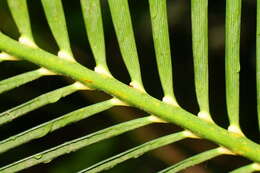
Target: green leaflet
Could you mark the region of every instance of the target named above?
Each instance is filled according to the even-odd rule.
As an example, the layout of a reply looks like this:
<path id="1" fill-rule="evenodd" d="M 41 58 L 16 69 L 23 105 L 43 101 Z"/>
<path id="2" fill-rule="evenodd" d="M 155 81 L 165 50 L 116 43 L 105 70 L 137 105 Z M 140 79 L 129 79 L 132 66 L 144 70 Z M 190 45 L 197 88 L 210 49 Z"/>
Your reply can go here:
<path id="1" fill-rule="evenodd" d="M 252 173 L 256 171 L 260 171 L 260 165 L 256 163 L 251 163 L 253 164 L 249 164 L 245 166 L 238 168 L 230 172 L 231 173 Z"/>
<path id="2" fill-rule="evenodd" d="M 47 74 L 41 70 L 43 69 L 38 69 L 36 70 L 35 70 L 18 75 L 9 78 L 4 80 L 0 81 L 0 94 L 4 92 L 6 92 L 10 90 L 15 88 L 32 81 L 37 79 Z"/>
<path id="3" fill-rule="evenodd" d="M 25 103 L 6 111 L 0 114 L 0 125 L 7 123 L 13 120 L 14 119 L 19 117 L 29 112 L 48 104 L 57 102 L 60 98 L 64 97 L 78 90 L 78 88 L 73 84 L 62 88 L 60 88 L 55 90 L 39 96 Z"/>
<path id="4" fill-rule="evenodd" d="M 77 110 L 50 121 L 35 127 L 19 134 L 13 136 L 5 140 L 1 141 L 0 142 L 0 153 L 6 152 L 7 151 L 13 148 L 28 142 L 34 139 L 40 138 L 52 132 L 72 123 L 74 123 L 81 120 L 91 116 L 108 109 L 116 105 L 113 98 L 109 100 L 105 101 L 83 108 Z"/>
<path id="5" fill-rule="evenodd" d="M 156 55 L 157 65 L 159 73 L 161 84 L 164 92 L 164 96 L 163 101 L 167 102 L 174 105 L 178 105 L 174 95 L 173 88 L 172 70 L 171 55 L 170 47 L 169 34 L 168 28 L 167 13 L 167 9 L 166 0 L 149 0 L 150 10 L 151 19 L 154 44 L 155 51 Z"/>
<path id="6" fill-rule="evenodd" d="M 130 13 L 129 11 L 128 0 L 109 0 L 108 2 L 110 9 L 114 26 L 116 32 L 117 38 L 121 52 L 124 61 L 131 78 L 131 83 L 129 84 L 136 88 L 143 90 L 144 90 L 142 82 L 140 67 L 138 57 L 135 41 L 132 25 Z"/>
<path id="7" fill-rule="evenodd" d="M 239 123 L 239 83 L 240 61 L 240 32 L 241 14 L 241 10 L 242 0 L 227 0 L 226 3 L 226 42 L 225 40 L 226 45 L 225 52 L 226 86 L 226 98 L 228 115 L 230 123 L 229 130 L 238 133 L 242 134 Z"/>
<path id="8" fill-rule="evenodd" d="M 158 173 L 176 173 L 183 170 L 187 168 L 203 162 L 211 159 L 215 157 L 223 154 L 223 153 L 220 148 L 215 148 L 217 149 L 212 149 L 201 153 L 188 158 L 178 163 L 163 170 Z"/>
<path id="9" fill-rule="evenodd" d="M 136 158 L 147 152 L 155 149 L 169 144 L 183 139 L 187 137 L 188 137 L 186 132 L 184 131 L 182 132 L 180 132 L 165 136 L 161 137 L 145 143 L 136 147 L 131 149 L 112 157 L 98 163 L 88 168 L 78 172 L 79 173 L 95 173 L 103 171 L 113 167 L 118 164 L 132 158 Z"/>
<path id="10" fill-rule="evenodd" d="M 210 115 L 209 104 L 209 91 L 208 68 L 208 0 L 192 0 L 191 3 L 191 7 L 192 29 L 192 42 L 193 54 L 195 82 L 195 87 L 197 100 L 199 105 L 200 111 L 198 115 L 201 118 L 205 120 L 213 122 L 213 121 Z"/>
<path id="11" fill-rule="evenodd" d="M 140 127 L 153 123 L 153 122 L 150 117 L 143 117 L 145 118 L 141 118 L 133 120 L 110 127 L 96 132 L 80 138 L 70 141 L 58 146 L 42 152 L 26 158 L 17 162 L 11 164 L 4 167 L 0 168 L 1 173 L 10 173 L 17 172 L 19 171 L 38 164 L 41 163 L 47 163 L 51 161 L 52 159 L 57 158 L 57 157 L 77 150 L 102 140 L 109 138 Z"/>
<path id="12" fill-rule="evenodd" d="M 82 11 L 84 19 L 85 26 L 87 33 L 88 39 L 95 59 L 96 63 L 95 71 L 111 75 L 108 69 L 106 61 L 105 45 L 103 28 L 102 19 L 101 9 L 100 4 L 100 0 L 82 0 L 80 1 L 81 3 Z"/>
<path id="13" fill-rule="evenodd" d="M 21 43 L 25 43 L 26 45 L 30 45 L 34 47 L 36 46 L 34 42 L 33 36 L 32 34 L 30 21 L 27 4 L 26 0 L 18 0 L 20 1 L 14 0 L 7 0 L 7 2 L 13 18 L 16 24 L 21 35 L 19 39 L 19 40 Z"/>
<path id="14" fill-rule="evenodd" d="M 64 14 L 61 0 L 41 0 L 44 10 L 47 20 L 53 35 L 58 45 L 59 49 L 58 56 L 69 60 L 74 61 L 72 50 L 71 50 L 69 38 L 67 30 L 66 22 Z"/>

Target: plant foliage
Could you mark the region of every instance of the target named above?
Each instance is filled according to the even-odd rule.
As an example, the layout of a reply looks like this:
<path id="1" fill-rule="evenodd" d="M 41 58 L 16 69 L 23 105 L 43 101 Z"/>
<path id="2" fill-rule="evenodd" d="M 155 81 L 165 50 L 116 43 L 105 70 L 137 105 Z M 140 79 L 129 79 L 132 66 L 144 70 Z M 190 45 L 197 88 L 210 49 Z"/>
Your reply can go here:
<path id="1" fill-rule="evenodd" d="M 45 76 L 62 76 L 71 78 L 74 83 L 46 93 L 10 109 L 0 113 L 0 126 L 48 104 L 57 102 L 61 99 L 77 91 L 88 90 L 99 90 L 111 95 L 110 99 L 81 108 L 0 141 L 0 154 L 38 138 L 42 138 L 52 132 L 68 125 L 79 121 L 116 106 L 135 107 L 148 113 L 149 115 L 117 124 L 89 134 L 80 138 L 69 141 L 0 168 L 0 172 L 7 173 L 17 172 L 41 163 L 47 163 L 58 157 L 98 142 L 153 123 L 173 123 L 183 128 L 181 131 L 152 140 L 88 167 L 78 172 L 99 172 L 110 168 L 131 158 L 135 158 L 149 151 L 156 149 L 174 142 L 189 138 L 210 140 L 219 146 L 195 155 L 160 171 L 164 173 L 181 171 L 188 167 L 198 164 L 221 155 L 238 155 L 248 159 L 253 162 L 231 172 L 251 172 L 260 170 L 260 145 L 247 138 L 241 131 L 239 120 L 239 80 L 240 62 L 239 58 L 240 46 L 241 0 L 226 0 L 226 45 L 225 50 L 226 98 L 229 121 L 229 127 L 225 129 L 214 123 L 209 106 L 208 43 L 208 0 L 191 0 L 192 38 L 196 97 L 199 105 L 199 112 L 195 115 L 185 110 L 179 105 L 174 93 L 172 61 L 169 36 L 167 13 L 167 0 L 148 0 L 151 19 L 152 33 L 158 71 L 163 93 L 163 99 L 159 100 L 148 94 L 143 84 L 137 49 L 128 2 L 128 0 L 107 0 L 122 57 L 131 79 L 129 85 L 125 84 L 114 78 L 107 65 L 106 47 L 103 28 L 102 11 L 100 0 L 80 0 L 81 8 L 87 36 L 96 64 L 94 70 L 85 67 L 76 61 L 71 48 L 63 6 L 61 0 L 40 0 L 50 29 L 59 49 L 56 55 L 42 49 L 34 41 L 27 4 L 28 0 L 7 0 L 9 8 L 20 35 L 16 41 L 0 31 L 0 62 L 25 60 L 37 65 L 39 69 L 20 74 L 0 81 L 0 93 L 4 93 Z M 258 49 L 256 49 L 257 70 L 256 74 L 258 119 L 260 119 L 260 54 Z M 257 48 L 260 42 L 260 1 L 257 0 Z"/>

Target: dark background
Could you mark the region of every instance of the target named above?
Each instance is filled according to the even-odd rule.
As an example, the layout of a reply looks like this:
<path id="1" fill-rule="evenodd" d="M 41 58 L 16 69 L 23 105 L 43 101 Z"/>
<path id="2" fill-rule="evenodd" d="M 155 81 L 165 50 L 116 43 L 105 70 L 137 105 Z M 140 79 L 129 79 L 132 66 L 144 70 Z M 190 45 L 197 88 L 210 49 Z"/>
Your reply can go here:
<path id="1" fill-rule="evenodd" d="M 173 63 L 174 82 L 175 94 L 180 105 L 187 110 L 195 114 L 198 112 L 198 105 L 195 96 L 191 41 L 190 1 L 178 0 L 168 0 L 168 13 L 171 48 Z M 87 167 L 97 162 L 157 137 L 181 130 L 172 124 L 164 125 L 157 124 L 141 128 L 113 138 L 91 145 L 71 154 L 60 157 L 47 164 L 41 164 L 20 172 L 27 173 L 37 172 L 42 173 L 67 173 L 74 172 Z M 243 1 L 242 9 L 240 89 L 241 87 L 240 111 L 242 131 L 252 140 L 259 141 L 259 133 L 257 124 L 256 103 L 255 43 L 256 13 L 256 0 Z M 131 108 L 120 108 L 114 108 L 54 132 L 41 139 L 35 140 L 5 153 L 0 156 L 0 167 L 30 155 L 73 139 L 121 122 L 146 115 L 144 112 Z M 211 113 L 218 124 L 226 128 L 228 124 L 225 97 L 224 51 L 225 29 L 225 0 L 209 1 L 209 52 L 210 98 Z M 157 71 L 153 46 L 148 0 L 130 0 L 129 2 L 144 84 L 147 92 L 158 99 L 162 99 L 162 92 Z M 137 172 L 148 173 L 158 171 L 183 159 L 216 146 L 208 141 L 187 139 L 151 152 L 136 159 L 131 159 L 105 172 L 121 172 L 128 173 Z M 77 92 L 61 100 L 55 104 L 51 104 L 30 113 L 6 125 L 0 127 L 0 140 L 8 137 L 77 109 L 110 98 L 105 93 L 94 91 Z M 93 57 L 87 40 L 79 1 L 62 0 L 64 7 L 70 39 L 74 55 L 78 61 L 87 67 L 93 69 L 95 65 Z M 66 85 L 73 81 L 60 77 L 55 76 L 42 78 L 13 90 L 0 95 L 0 108 L 1 112 L 20 104 L 39 95 Z M 102 7 L 108 64 L 113 76 L 125 83 L 129 83 L 130 79 L 121 57 L 106 0 L 102 0 Z M 46 21 L 40 1 L 28 0 L 33 33 L 37 44 L 42 48 L 55 54 L 59 51 Z M 244 158 L 232 156 L 221 156 L 194 167 L 188 169 L 184 172 L 212 173 L 226 172 L 251 162 Z M 22 61 L 18 62 L 4 62 L 0 64 L 0 80 L 37 68 L 36 66 L 27 62 Z M 16 40 L 19 35 L 6 4 L 6 0 L 0 0 L 0 30 Z"/>

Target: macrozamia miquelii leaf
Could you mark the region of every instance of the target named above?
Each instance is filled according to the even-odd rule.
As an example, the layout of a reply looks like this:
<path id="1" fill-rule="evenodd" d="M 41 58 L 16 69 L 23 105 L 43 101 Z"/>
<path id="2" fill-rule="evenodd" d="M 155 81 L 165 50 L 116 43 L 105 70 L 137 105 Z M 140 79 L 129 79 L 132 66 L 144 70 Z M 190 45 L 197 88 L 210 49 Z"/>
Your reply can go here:
<path id="1" fill-rule="evenodd" d="M 18 161 L 11 163 L 0 168 L 0 172 L 17 172 L 41 163 L 48 163 L 58 157 L 98 142 L 147 125 L 159 123 L 163 126 L 167 123 L 172 123 L 180 126 L 183 130 L 159 137 L 115 155 L 88 167 L 84 166 L 80 172 L 98 172 L 109 169 L 120 163 L 132 158 L 136 158 L 148 152 L 169 144 L 186 139 L 200 140 L 204 139 L 215 143 L 216 147 L 196 154 L 166 168 L 160 170 L 160 172 L 177 172 L 221 155 L 237 155 L 247 158 L 251 162 L 232 171 L 235 172 L 252 172 L 260 170 L 260 145 L 251 140 L 242 132 L 239 120 L 239 107 L 240 49 L 241 8 L 242 4 L 241 0 L 226 0 L 225 54 L 226 96 L 229 125 L 227 129 L 216 124 L 214 116 L 210 110 L 209 93 L 208 10 L 208 0 L 191 0 L 191 23 L 195 89 L 199 110 L 196 115 L 187 111 L 179 104 L 174 87 L 178 81 L 174 79 L 175 69 L 171 69 L 176 59 L 171 53 L 176 50 L 171 45 L 167 7 L 169 2 L 165 0 L 147 0 L 147 7 L 149 11 L 155 56 L 156 66 L 161 85 L 163 93 L 161 101 L 148 94 L 142 74 L 142 66 L 139 62 L 140 56 L 136 42 L 135 32 L 128 0 L 107 0 L 107 6 L 103 7 L 103 0 L 80 0 L 79 4 L 83 18 L 78 17 L 84 24 L 88 40 L 95 62 L 95 66 L 93 70 L 80 64 L 73 52 L 68 29 L 69 23 L 66 19 L 66 14 L 61 0 L 41 0 L 42 9 L 51 33 L 57 44 L 57 55 L 50 53 L 42 48 L 35 42 L 28 5 L 31 1 L 23 0 L 6 0 L 14 22 L 20 34 L 16 41 L 0 31 L 0 62 L 9 61 L 19 64 L 19 60 L 25 60 L 37 65 L 38 69 L 7 78 L 0 81 L 0 93 L 7 93 L 14 89 L 23 85 L 27 85 L 45 75 L 51 81 L 54 76 L 62 76 L 72 78 L 73 83 L 42 94 L 26 102 L 2 112 L 0 116 L 0 126 L 4 126 L 16 119 L 46 105 L 57 102 L 62 98 L 78 91 L 91 90 L 99 90 L 109 94 L 111 98 L 73 111 L 9 137 L 0 141 L 0 153 L 5 153 L 14 148 L 38 138 L 42 138 L 59 129 L 71 124 L 87 118 L 96 114 L 117 106 L 132 107 L 145 111 L 148 115 L 107 127 L 32 155 Z M 106 42 L 104 32 L 106 28 L 102 19 L 102 13 L 105 9 L 110 11 L 112 21 L 119 48 L 122 58 L 130 77 L 129 85 L 124 84 L 114 77 L 108 65 L 113 63 L 106 53 L 106 48 L 110 46 Z M 259 105 L 259 82 L 259 52 L 256 48 L 256 69 L 257 97 L 258 120 L 260 116 Z M 259 45 L 260 11 L 260 1 L 257 1 L 257 22 L 256 45 Z"/>

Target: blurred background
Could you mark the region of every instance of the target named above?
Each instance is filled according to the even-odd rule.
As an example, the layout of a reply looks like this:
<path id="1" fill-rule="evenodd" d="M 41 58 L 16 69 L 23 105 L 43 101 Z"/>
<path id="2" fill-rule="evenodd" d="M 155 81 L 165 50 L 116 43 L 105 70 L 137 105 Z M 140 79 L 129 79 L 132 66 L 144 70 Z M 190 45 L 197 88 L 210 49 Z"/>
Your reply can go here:
<path id="1" fill-rule="evenodd" d="M 175 94 L 180 105 L 185 109 L 195 114 L 198 112 L 198 105 L 196 100 L 193 77 L 193 69 L 191 35 L 190 0 L 168 0 L 168 14 L 171 48 L 173 64 Z M 155 138 L 181 130 L 181 128 L 171 124 L 156 124 L 140 128 L 122 135 L 91 145 L 68 155 L 62 156 L 48 164 L 41 164 L 25 170 L 21 173 L 69 173 L 77 171 L 116 154 Z M 242 10 L 241 49 L 241 70 L 240 83 L 241 90 L 240 109 L 242 131 L 252 140 L 259 141 L 259 133 L 257 124 L 256 105 L 255 43 L 256 13 L 256 0 L 243 1 Z M 134 108 L 116 107 L 102 113 L 56 131 L 41 139 L 38 139 L 0 155 L 0 167 L 33 154 L 96 131 L 124 121 L 148 115 Z M 209 1 L 209 52 L 210 98 L 211 113 L 216 123 L 226 128 L 228 124 L 225 97 L 224 51 L 225 29 L 225 0 Z M 145 89 L 152 96 L 161 99 L 163 95 L 156 66 L 151 29 L 148 0 L 129 0 L 130 9 Z M 187 139 L 148 153 L 136 159 L 131 159 L 105 172 L 118 173 L 150 173 L 155 172 L 197 153 L 216 147 L 213 143 L 203 140 Z M 77 92 L 60 100 L 59 102 L 45 106 L 7 124 L 0 127 L 0 141 L 8 137 L 77 109 L 110 98 L 105 93 L 96 91 L 87 91 L 85 92 Z M 79 1 L 62 0 L 64 7 L 70 39 L 74 55 L 79 62 L 92 70 L 95 65 L 86 35 Z M 42 94 L 72 83 L 71 79 L 55 76 L 44 77 L 18 88 L 0 95 L 0 112 L 4 111 Z M 102 0 L 102 11 L 106 43 L 107 59 L 108 65 L 114 77 L 127 84 L 129 83 L 130 79 L 122 60 L 112 23 L 107 0 Z M 46 21 L 40 1 L 28 0 L 28 4 L 33 33 L 38 46 L 54 54 L 59 51 Z M 236 156 L 221 156 L 183 171 L 187 173 L 224 173 L 251 162 L 244 158 Z M 0 64 L 0 80 L 38 68 L 36 65 L 23 61 L 17 62 L 4 62 Z M 2 32 L 15 39 L 19 37 L 17 29 L 12 19 L 5 0 L 0 0 L 0 28 Z"/>

